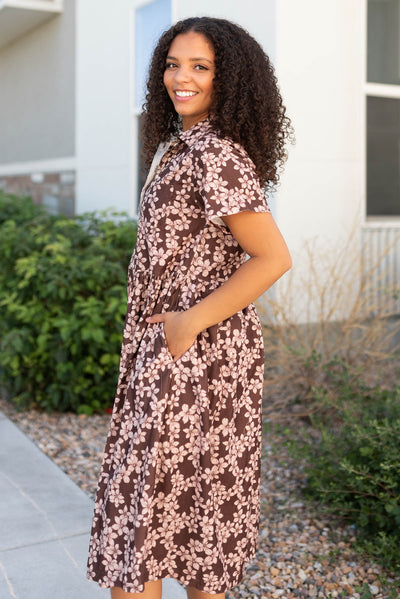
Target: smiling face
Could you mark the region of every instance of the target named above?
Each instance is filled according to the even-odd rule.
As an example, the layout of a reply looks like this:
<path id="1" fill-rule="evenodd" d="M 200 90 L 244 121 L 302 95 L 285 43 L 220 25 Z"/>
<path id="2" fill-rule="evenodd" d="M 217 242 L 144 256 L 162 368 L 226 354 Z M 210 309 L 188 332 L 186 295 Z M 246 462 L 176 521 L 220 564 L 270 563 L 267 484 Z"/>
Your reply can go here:
<path id="1" fill-rule="evenodd" d="M 214 51 L 210 42 L 202 34 L 191 31 L 176 36 L 171 44 L 168 53 L 164 75 L 164 84 L 178 114 L 182 115 L 182 123 L 184 131 L 208 116 L 212 102 L 213 82 L 215 74 Z"/>

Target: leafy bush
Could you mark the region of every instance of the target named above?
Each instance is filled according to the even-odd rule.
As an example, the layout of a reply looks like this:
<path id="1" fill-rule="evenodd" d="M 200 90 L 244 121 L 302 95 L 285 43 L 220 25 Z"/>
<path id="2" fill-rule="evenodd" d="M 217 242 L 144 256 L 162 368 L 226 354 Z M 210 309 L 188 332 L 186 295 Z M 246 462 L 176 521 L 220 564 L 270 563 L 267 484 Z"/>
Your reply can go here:
<path id="1" fill-rule="evenodd" d="M 303 436 L 303 440 L 294 442 L 292 446 L 296 454 L 300 453 L 306 460 L 305 472 L 307 476 L 307 485 L 305 492 L 309 497 L 319 500 L 325 505 L 325 509 L 342 517 L 354 524 L 359 533 L 359 544 L 371 555 L 385 564 L 400 569 L 400 386 L 389 389 L 368 386 L 354 375 L 350 375 L 344 364 L 335 362 L 329 367 L 332 386 L 330 392 L 323 388 L 314 390 L 318 400 L 325 408 L 310 418 L 314 429 Z"/>
<path id="2" fill-rule="evenodd" d="M 136 240 L 136 224 L 120 214 L 113 213 L 87 214 L 72 219 L 62 216 L 51 216 L 27 198 L 18 198 L 0 194 L 0 377 L 12 400 L 22 407 L 37 405 L 47 410 L 72 410 L 89 413 L 110 405 L 115 392 L 123 325 L 126 308 L 126 276 L 128 263 Z"/>

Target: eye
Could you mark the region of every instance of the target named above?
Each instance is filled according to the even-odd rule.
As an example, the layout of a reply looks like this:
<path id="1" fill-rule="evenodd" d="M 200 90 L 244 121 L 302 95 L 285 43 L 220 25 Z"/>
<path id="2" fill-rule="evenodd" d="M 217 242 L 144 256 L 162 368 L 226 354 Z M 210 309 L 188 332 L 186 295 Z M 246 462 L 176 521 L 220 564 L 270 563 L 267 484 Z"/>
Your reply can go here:
<path id="1" fill-rule="evenodd" d="M 198 70 L 208 70 L 208 68 L 203 65 L 197 64 L 196 66 L 195 64 L 195 69 Z"/>
<path id="2" fill-rule="evenodd" d="M 165 69 L 167 70 L 170 69 L 175 68 L 177 65 L 176 64 L 171 62 L 167 62 L 166 65 Z"/>

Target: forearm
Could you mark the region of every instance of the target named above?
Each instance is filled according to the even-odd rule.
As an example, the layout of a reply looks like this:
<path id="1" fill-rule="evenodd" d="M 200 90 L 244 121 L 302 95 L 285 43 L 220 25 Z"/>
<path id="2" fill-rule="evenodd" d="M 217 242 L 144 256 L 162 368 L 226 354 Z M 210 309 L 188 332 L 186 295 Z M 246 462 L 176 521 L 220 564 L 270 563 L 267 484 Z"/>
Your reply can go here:
<path id="1" fill-rule="evenodd" d="M 199 302 L 187 310 L 185 314 L 190 330 L 196 335 L 201 331 L 213 325 L 226 319 L 247 306 L 259 297 L 290 268 L 290 263 L 282 261 L 269 261 L 259 255 L 249 259 L 239 267 L 231 277 L 218 288 Z"/>

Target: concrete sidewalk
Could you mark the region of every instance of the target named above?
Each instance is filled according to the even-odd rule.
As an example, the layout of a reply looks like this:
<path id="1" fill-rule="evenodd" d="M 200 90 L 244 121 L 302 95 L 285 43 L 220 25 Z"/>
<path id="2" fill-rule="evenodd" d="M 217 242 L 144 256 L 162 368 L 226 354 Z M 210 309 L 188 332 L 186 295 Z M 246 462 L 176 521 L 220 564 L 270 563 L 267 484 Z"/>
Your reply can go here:
<path id="1" fill-rule="evenodd" d="M 8 419 L 0 411 L 0 599 L 98 599 L 111 596 L 109 591 L 86 579 L 86 564 L 93 507 L 93 501 L 30 440 Z M 182 586 L 172 579 L 163 579 L 163 599 L 186 599 L 186 593 Z"/>

